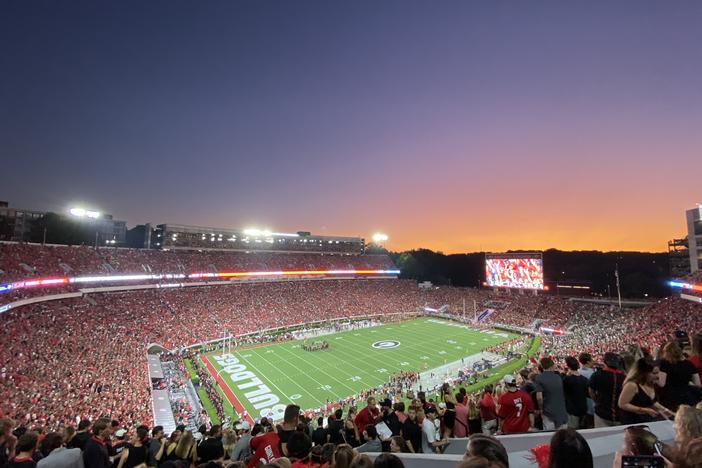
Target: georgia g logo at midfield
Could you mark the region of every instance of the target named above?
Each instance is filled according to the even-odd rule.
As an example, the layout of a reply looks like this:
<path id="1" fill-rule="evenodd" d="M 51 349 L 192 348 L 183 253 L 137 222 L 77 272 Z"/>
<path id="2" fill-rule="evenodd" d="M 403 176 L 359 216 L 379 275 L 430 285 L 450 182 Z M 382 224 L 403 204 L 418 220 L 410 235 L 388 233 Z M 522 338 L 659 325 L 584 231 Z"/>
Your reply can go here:
<path id="1" fill-rule="evenodd" d="M 401 343 L 399 341 L 393 340 L 384 340 L 382 341 L 378 341 L 372 344 L 372 347 L 376 349 L 387 349 L 399 347 Z"/>

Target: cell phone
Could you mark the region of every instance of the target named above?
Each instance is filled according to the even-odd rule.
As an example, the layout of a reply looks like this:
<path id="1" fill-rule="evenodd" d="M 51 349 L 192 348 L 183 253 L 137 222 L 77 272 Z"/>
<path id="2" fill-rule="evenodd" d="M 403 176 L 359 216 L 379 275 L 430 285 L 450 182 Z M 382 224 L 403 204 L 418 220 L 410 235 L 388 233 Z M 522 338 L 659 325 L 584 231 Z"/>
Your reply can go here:
<path id="1" fill-rule="evenodd" d="M 621 467 L 630 467 L 653 468 L 665 468 L 665 462 L 663 458 L 655 455 L 651 456 L 646 455 L 644 456 L 622 456 Z"/>

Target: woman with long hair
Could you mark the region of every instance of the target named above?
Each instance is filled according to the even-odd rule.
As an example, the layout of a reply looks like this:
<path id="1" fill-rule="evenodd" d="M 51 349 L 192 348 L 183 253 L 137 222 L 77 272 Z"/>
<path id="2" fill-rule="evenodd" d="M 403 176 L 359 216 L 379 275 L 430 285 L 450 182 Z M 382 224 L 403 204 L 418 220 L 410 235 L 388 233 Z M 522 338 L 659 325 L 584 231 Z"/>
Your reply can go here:
<path id="1" fill-rule="evenodd" d="M 441 388 L 440 397 L 445 406 L 442 420 L 443 424 L 443 437 L 448 438 L 452 436 L 454 428 L 456 416 L 456 412 L 455 408 L 457 402 L 448 383 L 444 383 Z"/>
<path id="2" fill-rule="evenodd" d="M 675 412 L 681 404 L 695 404 L 694 395 L 694 390 L 690 385 L 691 382 L 694 387 L 700 387 L 700 378 L 694 365 L 689 361 L 685 359 L 681 349 L 677 342 L 673 341 L 666 344 L 663 349 L 660 370 L 666 374 L 666 380 L 665 385 L 662 389 L 661 400 L 661 404 L 670 410 Z"/>
<path id="3" fill-rule="evenodd" d="M 360 436 L 357 428 L 354 421 L 357 411 L 355 407 L 351 407 L 348 411 L 347 416 L 344 422 L 344 426 L 343 435 L 345 442 L 352 447 L 358 447 L 360 444 Z"/>
<path id="4" fill-rule="evenodd" d="M 467 400 L 468 412 L 468 435 L 482 433 L 482 425 L 480 413 L 479 409 L 476 402 L 477 396 L 475 395 L 466 395 Z"/>
<path id="5" fill-rule="evenodd" d="M 671 444 L 665 444 L 655 443 L 660 445 L 663 456 L 675 464 L 675 466 L 697 466 L 702 463 L 699 455 L 700 443 L 702 440 L 702 410 L 686 405 L 681 405 L 677 411 L 674 424 L 675 432 L 675 441 Z"/>
<path id="6" fill-rule="evenodd" d="M 350 445 L 346 444 L 341 444 L 337 446 L 333 456 L 332 468 L 349 468 L 354 457 L 356 453 Z"/>
<path id="7" fill-rule="evenodd" d="M 648 422 L 658 419 L 662 416 L 668 418 L 675 417 L 673 413 L 658 402 L 654 386 L 659 370 L 645 358 L 639 358 L 631 368 L 624 382 L 622 390 L 618 400 L 618 405 L 621 410 L 621 424 L 639 424 Z"/>
<path id="8" fill-rule="evenodd" d="M 154 458 L 161 464 L 167 461 L 173 460 L 172 456 L 175 449 L 181 437 L 181 432 L 177 430 L 173 431 L 168 439 L 163 438 L 161 446 Z"/>
<path id="9" fill-rule="evenodd" d="M 184 432 L 172 453 L 172 460 L 176 461 L 178 460 L 190 463 L 197 464 L 197 453 L 195 441 L 191 431 L 188 430 Z"/>
<path id="10" fill-rule="evenodd" d="M 63 432 L 63 442 L 64 446 L 68 447 L 69 444 L 75 435 L 76 431 L 74 427 L 69 425 L 70 426 L 65 426 Z"/>

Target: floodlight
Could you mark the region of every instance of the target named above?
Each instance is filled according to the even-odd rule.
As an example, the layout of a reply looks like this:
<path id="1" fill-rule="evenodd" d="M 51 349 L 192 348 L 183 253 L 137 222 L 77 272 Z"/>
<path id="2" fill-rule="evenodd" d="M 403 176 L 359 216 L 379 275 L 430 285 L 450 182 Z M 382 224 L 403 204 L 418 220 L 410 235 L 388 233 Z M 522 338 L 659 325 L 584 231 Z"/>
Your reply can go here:
<path id="1" fill-rule="evenodd" d="M 243 233 L 248 236 L 258 236 L 261 234 L 261 230 L 256 228 L 246 228 L 248 229 L 244 229 Z"/>
<path id="2" fill-rule="evenodd" d="M 385 234 L 381 233 L 377 233 L 372 236 L 373 241 L 377 243 L 386 241 L 390 238 Z"/>
<path id="3" fill-rule="evenodd" d="M 71 208 L 69 211 L 70 214 L 77 217 L 84 217 L 86 214 L 86 210 L 82 208 Z"/>
<path id="4" fill-rule="evenodd" d="M 76 217 L 86 217 L 96 219 L 100 217 L 100 212 L 77 207 L 69 209 L 70 214 Z"/>

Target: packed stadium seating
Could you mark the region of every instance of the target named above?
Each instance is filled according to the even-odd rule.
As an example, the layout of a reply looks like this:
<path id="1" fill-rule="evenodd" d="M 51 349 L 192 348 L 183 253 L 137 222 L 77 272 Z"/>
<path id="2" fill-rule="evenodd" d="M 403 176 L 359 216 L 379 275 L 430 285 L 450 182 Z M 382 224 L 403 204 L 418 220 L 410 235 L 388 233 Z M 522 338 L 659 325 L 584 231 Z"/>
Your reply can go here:
<path id="1" fill-rule="evenodd" d="M 84 246 L 44 246 L 33 244 L 0 243 L 0 282 L 8 282 L 34 277 L 151 273 L 189 273 L 204 272 L 302 270 L 386 269 L 394 266 L 387 255 L 367 255 L 290 253 L 171 250 L 166 251 L 139 249 L 105 248 L 96 249 Z"/>
<path id="2" fill-rule="evenodd" d="M 147 345 L 155 343 L 171 350 L 220 338 L 226 333 L 236 335 L 319 320 L 375 314 L 414 313 L 423 307 L 438 308 L 447 304 L 449 314 L 464 316 L 472 317 L 474 310 L 493 309 L 485 323 L 528 328 L 537 320 L 545 326 L 564 328 L 568 333 L 562 336 L 544 336 L 541 354 L 552 356 L 561 367 L 564 357 L 590 352 L 597 360 L 606 351 L 622 352 L 635 345 L 658 357 L 661 346 L 670 341 L 676 331 L 683 330 L 691 335 L 700 331 L 700 304 L 671 297 L 637 309 L 544 295 L 514 294 L 465 288 L 436 287 L 421 291 L 414 281 L 394 279 L 330 279 L 322 281 L 295 281 L 100 293 L 18 307 L 0 315 L 0 417 L 10 417 L 21 427 L 56 431 L 84 419 L 111 418 L 121 427 L 134 428 L 140 424 L 151 425 L 150 391 L 145 358 Z M 32 276 L 150 272 L 254 270 L 325 268 L 393 268 L 388 256 L 342 256 L 338 255 L 136 251 L 124 249 L 94 249 L 83 247 L 44 247 L 2 243 L 0 247 L 0 277 L 4 282 Z M 185 397 L 171 403 L 179 422 L 187 420 L 191 408 Z M 182 386 L 183 363 L 175 361 L 177 365 L 169 367 L 170 385 Z M 481 396 L 469 395 L 474 406 Z M 539 372 L 535 365 L 528 372 Z"/>

